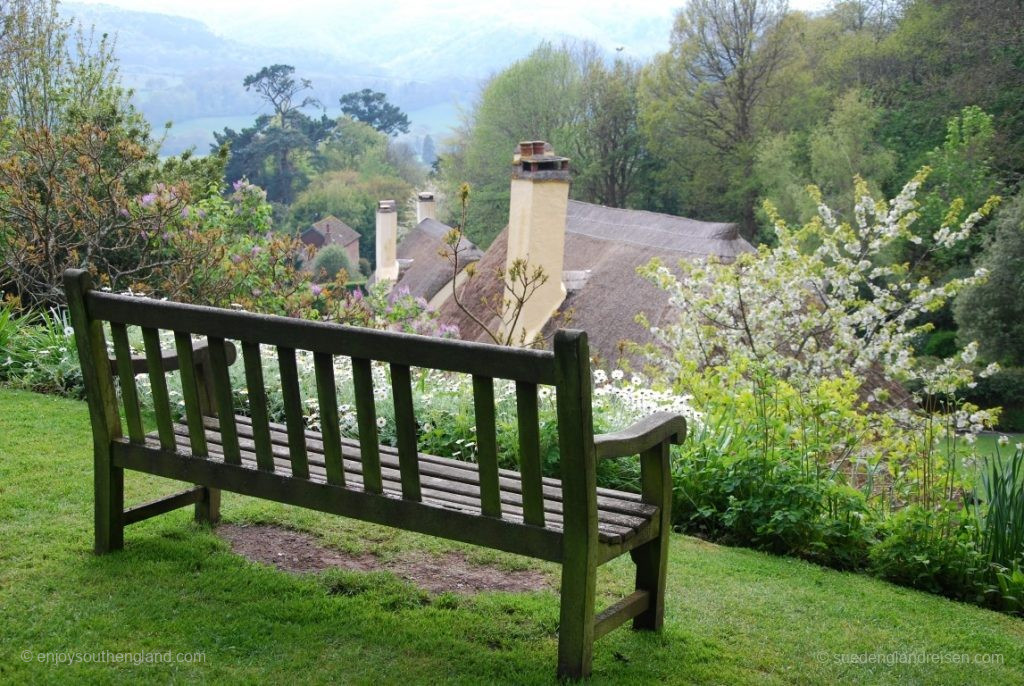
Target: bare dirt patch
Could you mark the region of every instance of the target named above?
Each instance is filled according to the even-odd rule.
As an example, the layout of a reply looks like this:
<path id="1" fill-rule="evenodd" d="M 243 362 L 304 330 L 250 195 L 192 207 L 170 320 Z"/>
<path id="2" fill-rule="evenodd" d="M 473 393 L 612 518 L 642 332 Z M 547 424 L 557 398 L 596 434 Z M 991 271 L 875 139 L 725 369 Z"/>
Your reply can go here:
<path id="1" fill-rule="evenodd" d="M 469 594 L 487 591 L 504 591 L 513 592 L 546 590 L 552 587 L 547 575 L 535 570 L 507 570 L 491 565 L 471 564 L 461 553 L 451 552 L 438 556 L 419 551 L 410 551 L 386 562 L 371 553 L 355 555 L 325 547 L 313 535 L 270 525 L 249 525 L 224 524 L 216 528 L 218 535 L 230 543 L 233 551 L 253 561 L 274 566 L 281 570 L 296 573 L 313 573 L 333 569 L 368 572 L 373 571 L 388 571 L 431 593 L 451 592 L 461 594 Z"/>

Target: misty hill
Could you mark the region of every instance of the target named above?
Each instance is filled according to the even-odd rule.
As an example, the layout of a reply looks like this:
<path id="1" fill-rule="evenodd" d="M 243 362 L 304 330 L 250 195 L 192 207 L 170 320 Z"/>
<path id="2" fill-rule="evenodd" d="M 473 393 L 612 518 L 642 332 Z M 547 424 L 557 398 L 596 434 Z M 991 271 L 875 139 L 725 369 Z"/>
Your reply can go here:
<path id="1" fill-rule="evenodd" d="M 472 101 L 481 80 L 531 51 L 542 40 L 590 39 L 609 51 L 623 46 L 638 58 L 666 46 L 672 17 L 638 13 L 626 17 L 598 11 L 584 20 L 567 12 L 563 22 L 556 15 L 511 17 L 497 21 L 490 8 L 458 13 L 386 2 L 374 7 L 372 15 L 356 17 L 351 3 L 315 12 L 292 12 L 283 17 L 260 7 L 228 17 L 220 3 L 211 3 L 202 20 L 157 13 L 127 10 L 107 5 L 62 4 L 63 11 L 99 33 L 116 34 L 123 83 L 135 90 L 136 103 L 156 128 L 174 122 L 163 149 L 169 155 L 195 145 L 201 154 L 207 151 L 213 131 L 229 126 L 237 129 L 251 122 L 261 110 L 260 101 L 241 87 L 243 78 L 266 64 L 283 63 L 295 65 L 297 75 L 312 80 L 316 95 L 334 115 L 340 94 L 367 87 L 384 92 L 411 117 L 413 137 L 443 137 L 457 120 L 458 105 Z"/>

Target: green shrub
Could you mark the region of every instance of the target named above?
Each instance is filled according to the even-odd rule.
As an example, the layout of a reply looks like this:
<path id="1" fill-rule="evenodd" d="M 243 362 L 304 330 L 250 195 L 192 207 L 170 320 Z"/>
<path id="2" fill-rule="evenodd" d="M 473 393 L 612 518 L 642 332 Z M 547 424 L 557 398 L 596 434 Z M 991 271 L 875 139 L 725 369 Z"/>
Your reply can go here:
<path id="1" fill-rule="evenodd" d="M 40 392 L 82 397 L 84 389 L 74 340 L 66 314 L 55 310 L 24 314 L 18 314 L 11 305 L 0 307 L 0 381 L 9 386 L 29 389 Z"/>
<path id="2" fill-rule="evenodd" d="M 875 575 L 893 582 L 956 599 L 974 602 L 984 602 L 986 587 L 984 581 L 989 569 L 985 554 L 977 545 L 977 529 L 965 514 L 952 508 L 930 511 L 917 506 L 912 506 L 891 516 L 882 528 L 882 540 L 872 547 L 869 554 L 870 568 Z"/>
<path id="3" fill-rule="evenodd" d="M 978 379 L 975 387 L 961 391 L 962 398 L 983 408 L 1002 407 L 1003 411 L 999 418 L 998 429 L 1009 432 L 1024 432 L 1024 367 L 1005 367 L 990 376 Z"/>
<path id="4" fill-rule="evenodd" d="M 804 472 L 791 461 L 766 461 L 755 455 L 742 453 L 737 459 L 705 448 L 675 460 L 673 467 L 674 493 L 673 515 L 678 525 L 687 531 L 729 544 L 749 546 L 779 554 L 796 555 L 838 568 L 856 568 L 864 566 L 869 543 L 872 539 L 872 520 L 863 495 L 854 489 Z"/>
<path id="5" fill-rule="evenodd" d="M 340 271 L 344 270 L 349 275 L 355 274 L 345 249 L 338 245 L 330 245 L 322 248 L 316 253 L 311 266 L 314 280 L 319 283 L 333 282 Z"/>
<path id="6" fill-rule="evenodd" d="M 957 332 L 950 330 L 935 331 L 928 335 L 925 341 L 922 353 L 927 356 L 941 358 L 948 358 L 956 354 L 957 350 Z"/>

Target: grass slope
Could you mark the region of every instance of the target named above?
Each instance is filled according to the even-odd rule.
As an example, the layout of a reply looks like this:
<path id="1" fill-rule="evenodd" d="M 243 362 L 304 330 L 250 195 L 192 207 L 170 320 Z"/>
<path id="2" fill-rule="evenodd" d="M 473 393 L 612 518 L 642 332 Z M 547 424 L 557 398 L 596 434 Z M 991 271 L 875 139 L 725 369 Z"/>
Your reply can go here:
<path id="1" fill-rule="evenodd" d="M 208 529 L 193 524 L 184 509 L 129 528 L 124 552 L 102 557 L 91 555 L 91 441 L 84 403 L 0 389 L 0 683 L 146 683 L 150 682 L 423 684 L 552 683 L 555 664 L 558 604 L 555 592 L 429 597 L 388 574 L 332 573 L 297 577 L 238 558 Z M 826 683 L 1003 684 L 1024 682 L 1024 621 L 806 563 L 673 536 L 666 629 L 660 636 L 620 629 L 596 643 L 593 683 L 743 684 Z M 226 494 L 223 510 L 226 521 L 268 521 L 313 532 L 331 546 L 386 555 L 411 547 L 433 552 L 456 546 L 422 537 Z M 202 664 L 48 664 L 22 659 L 23 652 L 202 652 Z M 901 653 L 913 662 L 916 654 L 999 654 L 1003 664 L 907 664 L 848 664 L 835 655 Z M 631 564 L 622 559 L 603 568 L 599 583 L 602 604 L 630 589 Z M 133 503 L 174 489 L 169 482 L 129 473 L 126 500 Z M 515 567 L 534 562 L 461 546 L 477 559 Z"/>

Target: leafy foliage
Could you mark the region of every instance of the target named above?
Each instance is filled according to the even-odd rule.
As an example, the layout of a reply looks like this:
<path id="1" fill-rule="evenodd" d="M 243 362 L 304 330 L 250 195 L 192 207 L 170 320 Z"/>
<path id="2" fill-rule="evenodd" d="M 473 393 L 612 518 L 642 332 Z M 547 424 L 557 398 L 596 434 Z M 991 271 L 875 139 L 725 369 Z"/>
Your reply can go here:
<path id="1" fill-rule="evenodd" d="M 961 340 L 974 339 L 980 342 L 980 352 L 985 358 L 1024 367 L 1024 194 L 1019 194 L 1003 207 L 995 221 L 995 235 L 977 261 L 977 268 L 987 271 L 988 279 L 985 283 L 974 285 L 957 298 L 954 310 Z"/>
<path id="2" fill-rule="evenodd" d="M 347 251 L 340 245 L 329 245 L 320 249 L 312 260 L 311 269 L 314 275 L 314 280 L 321 283 L 325 281 L 333 281 L 338 277 L 340 272 L 345 271 L 343 278 L 353 274 L 353 268 L 349 261 Z"/>
<path id="3" fill-rule="evenodd" d="M 342 112 L 356 120 L 367 124 L 385 135 L 392 136 L 409 132 L 409 121 L 407 115 L 402 112 L 400 108 L 388 102 L 385 94 L 367 88 L 360 91 L 348 93 L 339 97 L 339 102 Z"/>

